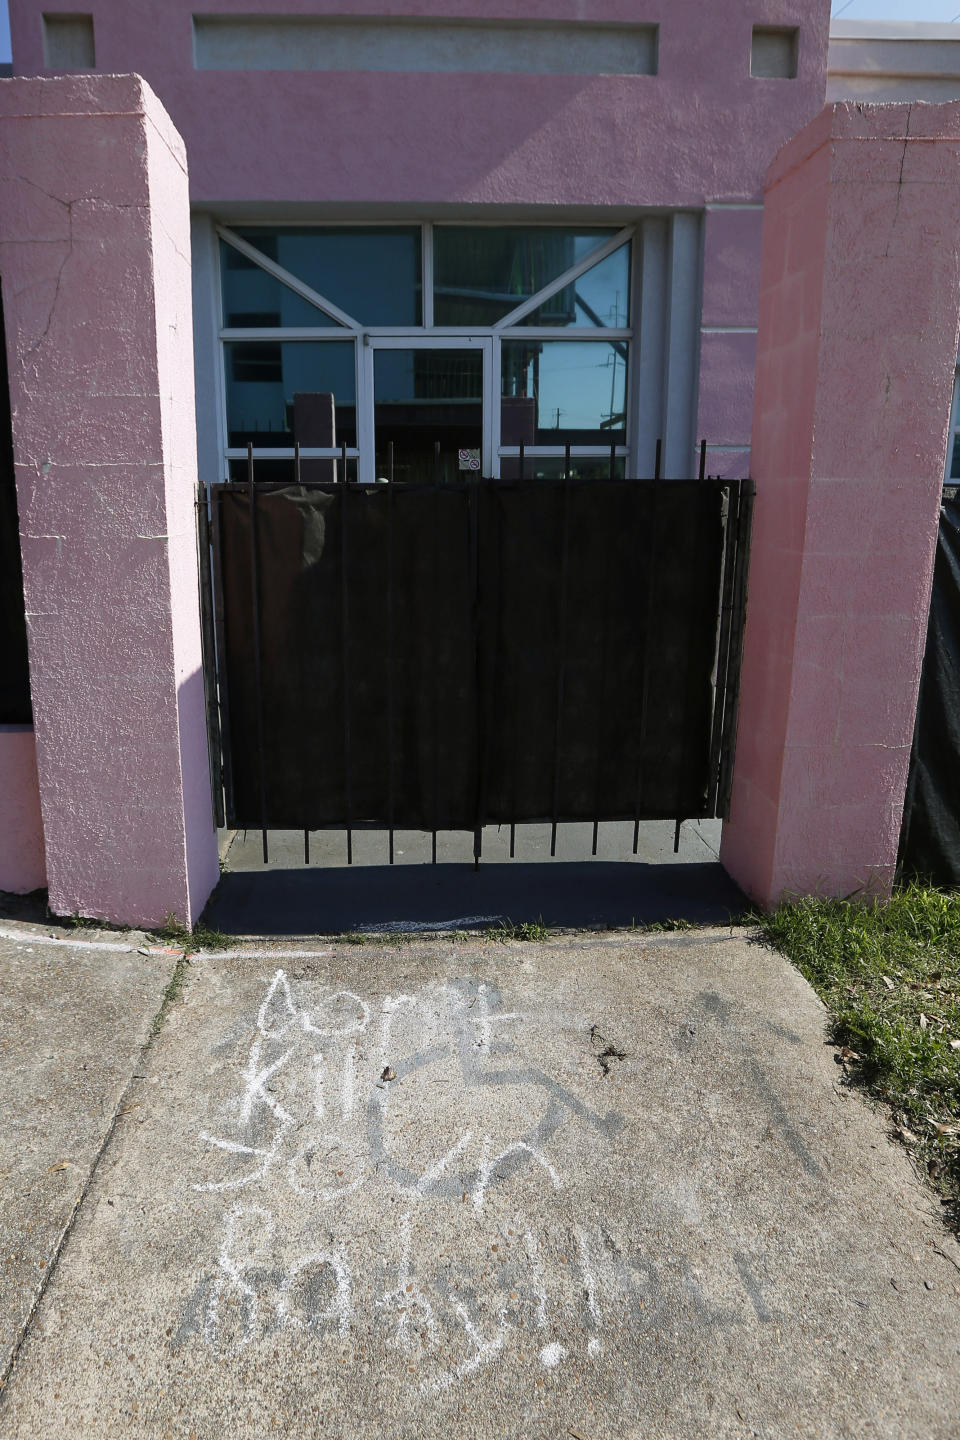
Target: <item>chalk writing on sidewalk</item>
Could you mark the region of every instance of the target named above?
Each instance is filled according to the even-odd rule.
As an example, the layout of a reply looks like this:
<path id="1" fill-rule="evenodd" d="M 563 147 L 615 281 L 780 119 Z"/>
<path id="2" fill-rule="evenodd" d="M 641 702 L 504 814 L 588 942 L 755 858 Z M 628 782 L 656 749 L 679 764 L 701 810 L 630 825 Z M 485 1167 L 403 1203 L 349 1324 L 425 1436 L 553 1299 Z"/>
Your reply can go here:
<path id="1" fill-rule="evenodd" d="M 182 1330 L 196 1330 L 215 1351 L 237 1353 L 283 1331 L 308 1331 L 316 1342 L 350 1346 L 355 1335 L 403 1358 L 406 1373 L 422 1392 L 441 1393 L 517 1346 L 545 1371 L 604 1353 L 610 1327 L 654 1324 L 681 1306 L 714 1324 L 743 1323 L 761 1289 L 744 1256 L 730 1265 L 735 1295 L 715 1296 L 687 1263 L 665 1267 L 644 1254 L 582 1195 L 584 1176 L 607 1163 L 624 1121 L 616 1111 L 596 1108 L 524 1057 L 525 1016 L 505 1007 L 497 986 L 475 978 L 427 984 L 415 992 L 374 997 L 296 987 L 280 969 L 266 987 L 221 1125 L 199 1133 L 207 1172 L 192 1188 L 223 1203 L 219 1250 L 199 1283 Z"/>

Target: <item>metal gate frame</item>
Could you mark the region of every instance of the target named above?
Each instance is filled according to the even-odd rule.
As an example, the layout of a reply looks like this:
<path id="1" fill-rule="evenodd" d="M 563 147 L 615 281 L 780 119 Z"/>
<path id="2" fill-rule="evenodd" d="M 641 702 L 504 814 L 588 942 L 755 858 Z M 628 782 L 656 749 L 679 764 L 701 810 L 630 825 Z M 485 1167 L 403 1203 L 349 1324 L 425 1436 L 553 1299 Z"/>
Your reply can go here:
<path id="1" fill-rule="evenodd" d="M 246 490 L 250 497 L 250 550 L 255 682 L 261 700 L 258 723 L 263 861 L 269 860 L 267 796 L 265 788 L 257 537 L 257 494 L 278 487 L 256 482 L 251 445 L 248 451 L 248 481 L 220 482 L 210 487 L 198 485 L 197 500 L 203 650 L 211 781 L 216 822 L 220 828 L 233 820 L 233 777 L 229 739 L 229 694 L 222 648 L 225 624 L 219 494 Z M 749 554 L 755 486 L 751 480 L 723 480 L 705 475 L 706 442 L 701 442 L 698 484 L 722 491 L 723 547 L 720 602 L 716 625 L 709 755 L 709 783 L 705 804 L 699 813 L 676 815 L 675 846 L 678 850 L 681 822 L 688 819 L 728 818 L 735 744 Z M 310 830 L 345 830 L 348 863 L 352 863 L 352 834 L 354 829 L 388 830 L 390 863 L 394 864 L 394 825 L 359 823 L 350 812 L 349 781 L 347 777 L 347 811 L 342 824 L 313 825 Z M 312 490 L 355 489 L 360 481 L 300 481 L 299 446 L 294 459 L 294 483 Z M 658 441 L 655 474 L 649 479 L 624 483 L 653 487 L 653 493 L 677 483 L 660 476 L 661 445 Z M 344 763 L 350 777 L 350 702 L 344 689 Z M 554 747 L 559 747 L 565 661 L 564 651 L 557 680 L 557 733 Z M 655 551 L 648 556 L 647 605 L 656 590 L 657 568 Z M 561 605 L 565 616 L 567 579 L 567 540 L 565 523 L 561 578 Z M 568 445 L 563 482 L 538 481 L 538 485 L 562 485 L 568 495 L 571 459 Z M 482 822 L 473 827 L 475 865 L 481 861 Z M 555 854 L 558 824 L 564 823 L 555 806 L 551 827 L 551 855 Z M 643 709 L 650 692 L 647 676 L 649 657 L 644 655 Z M 598 826 L 605 816 L 594 817 L 592 853 L 596 855 Z M 634 818 L 633 854 L 638 852 L 640 818 Z M 510 858 L 514 858 L 516 821 L 510 823 Z M 342 447 L 340 476 L 347 476 L 347 446 Z M 388 584 L 388 627 L 392 627 L 392 584 Z M 394 487 L 392 445 L 386 485 Z M 304 861 L 309 864 L 309 830 L 304 830 Z M 432 831 L 432 859 L 437 862 L 437 830 Z M 342 605 L 347 606 L 346 568 L 344 563 Z M 349 678 L 350 653 L 343 653 L 344 675 Z M 646 717 L 641 713 L 637 720 L 642 729 Z M 521 446 L 520 463 L 522 480 L 524 456 Z M 615 459 L 611 452 L 611 479 Z"/>

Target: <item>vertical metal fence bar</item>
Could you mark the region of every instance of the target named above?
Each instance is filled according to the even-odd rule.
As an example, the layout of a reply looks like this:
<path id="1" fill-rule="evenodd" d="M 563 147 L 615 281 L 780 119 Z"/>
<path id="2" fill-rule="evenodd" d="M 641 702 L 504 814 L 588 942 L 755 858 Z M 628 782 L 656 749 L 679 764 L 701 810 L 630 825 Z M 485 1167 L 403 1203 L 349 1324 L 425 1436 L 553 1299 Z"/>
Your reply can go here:
<path id="1" fill-rule="evenodd" d="M 223 566 L 222 506 L 225 487 L 218 484 L 210 487 L 212 538 L 215 641 L 217 661 L 217 675 L 221 720 L 221 757 L 226 823 L 230 823 L 234 816 L 233 765 L 231 746 L 232 735 L 230 718 Z"/>
<path id="2" fill-rule="evenodd" d="M 252 442 L 248 446 L 248 477 L 250 504 L 249 525 L 251 598 L 252 612 L 252 632 L 254 656 L 254 678 L 256 707 L 258 768 L 263 862 L 268 863 L 267 804 L 262 678 L 261 641 L 261 629 L 257 532 L 256 493 Z"/>
<path id="3" fill-rule="evenodd" d="M 387 673 L 387 737 L 388 759 L 388 832 L 389 864 L 394 865 L 394 543 L 393 520 L 394 486 L 394 443 L 391 439 L 388 443 L 387 456 Z"/>
<path id="4" fill-rule="evenodd" d="M 609 468 L 609 478 L 612 482 L 616 477 L 616 446 L 613 442 L 610 447 Z"/>
<path id="5" fill-rule="evenodd" d="M 594 790 L 594 815 L 591 851 L 592 856 L 596 856 L 598 847 L 599 817 L 602 812 L 601 797 L 601 778 L 604 753 L 603 743 L 604 720 L 606 713 L 606 688 L 609 660 L 610 604 L 610 565 L 606 565 L 599 580 L 603 590 L 600 679 L 597 689 L 596 720 L 596 748 Z M 609 480 L 614 480 L 615 447 L 611 446 Z"/>
<path id="6" fill-rule="evenodd" d="M 437 864 L 437 818 L 439 803 L 439 712 L 438 667 L 435 658 L 431 666 L 432 680 L 431 709 L 432 719 L 432 738 L 431 857 L 431 864 Z M 438 574 L 439 560 L 439 513 L 441 474 L 441 444 L 437 439 L 434 449 L 434 477 L 432 507 L 432 566 L 431 585 L 435 614 L 439 582 Z"/>
<path id="7" fill-rule="evenodd" d="M 686 639 L 687 661 L 684 671 L 681 717 L 681 774 L 685 775 L 697 762 L 697 753 L 692 753 L 690 724 L 692 691 L 696 680 L 694 660 L 696 634 L 703 617 L 694 616 L 690 622 L 690 608 L 687 608 L 688 626 Z M 712 494 L 716 493 L 712 484 L 705 480 L 705 461 L 706 441 L 701 444 L 699 475 L 695 492 L 696 510 L 693 529 L 691 574 L 698 575 L 704 572 L 703 554 L 706 531 L 707 508 Z M 677 818 L 674 847 L 675 853 L 679 851 L 680 829 L 682 819 L 691 818 L 693 813 L 703 815 L 706 806 L 709 790 L 709 777 L 708 773 L 708 790 L 701 796 L 698 811 Z"/>
<path id="8" fill-rule="evenodd" d="M 511 818 L 509 833 L 509 858 L 515 858 L 516 823 L 514 817 L 516 813 L 516 795 L 517 785 L 519 730 L 519 701 L 515 691 L 513 714 L 513 728 L 511 744 Z M 519 479 L 522 485 L 525 478 L 525 443 L 521 440 L 519 448 Z M 515 683 L 519 682 L 519 675 L 516 675 Z"/>
<path id="9" fill-rule="evenodd" d="M 341 618 L 344 760 L 344 779 L 346 819 L 347 863 L 351 866 L 353 858 L 352 827 L 353 819 L 351 763 L 350 685 L 349 604 L 348 583 L 349 549 L 348 531 L 349 489 L 346 476 L 346 443 L 340 448 L 343 466 L 339 489 L 341 512 Z"/>
<path id="10" fill-rule="evenodd" d="M 299 441 L 294 441 L 294 483 L 298 489 L 302 487 L 301 469 L 299 469 Z M 309 865 L 309 829 L 304 827 L 304 864 Z"/>
<path id="11" fill-rule="evenodd" d="M 567 619 L 569 555 L 570 465 L 571 447 L 568 442 L 565 448 L 563 495 L 559 630 L 559 646 L 554 747 L 553 810 L 551 830 L 551 857 L 555 856 L 559 812 L 561 747 L 562 743 L 562 723 L 566 669 Z"/>
<path id="12" fill-rule="evenodd" d="M 294 477 L 295 483 L 298 488 L 302 487 L 300 447 L 299 441 L 295 441 L 294 450 Z M 304 854 L 304 865 L 310 865 L 310 829 L 305 827 L 303 832 Z"/>
<path id="13" fill-rule="evenodd" d="M 729 667 L 730 681 L 725 707 L 721 773 L 718 798 L 718 815 L 724 819 L 728 818 L 732 783 L 742 653 L 747 597 L 747 586 L 755 486 L 752 480 L 748 479 L 741 482 L 743 493 L 738 531 L 735 589 L 731 622 L 731 643 Z"/>
<path id="14" fill-rule="evenodd" d="M 722 755 L 722 743 L 730 677 L 729 665 L 732 613 L 736 571 L 736 563 L 743 499 L 742 485 L 732 480 L 726 487 L 727 505 L 723 552 L 723 574 L 717 652 L 715 698 L 711 731 L 709 808 L 712 815 L 717 815 Z"/>
<path id="15" fill-rule="evenodd" d="M 470 576 L 469 585 L 472 611 L 474 652 L 477 682 L 477 712 L 480 729 L 477 748 L 479 768 L 474 834 L 474 869 L 479 870 L 482 851 L 482 830 L 486 801 L 486 778 L 488 763 L 487 749 L 489 733 L 488 715 L 481 659 L 479 574 L 479 486 L 468 478 L 468 527 L 470 555 Z"/>
<path id="16" fill-rule="evenodd" d="M 657 525 L 658 521 L 662 458 L 662 439 L 657 439 L 654 484 L 652 493 L 646 551 L 647 565 L 647 585 L 641 671 L 641 701 L 639 722 L 633 853 L 638 854 L 640 814 L 644 779 L 644 756 L 650 693 L 650 667 L 651 635 L 657 577 Z M 638 514 L 643 512 L 638 505 Z"/>
<path id="17" fill-rule="evenodd" d="M 216 641 L 212 612 L 213 600 L 213 582 L 211 560 L 211 531 L 206 486 L 199 481 L 196 493 L 197 535 L 201 605 L 202 669 L 207 727 L 209 772 L 215 823 L 219 829 L 225 824 L 221 755 L 223 750 L 223 741 L 217 692 L 217 676 Z"/>

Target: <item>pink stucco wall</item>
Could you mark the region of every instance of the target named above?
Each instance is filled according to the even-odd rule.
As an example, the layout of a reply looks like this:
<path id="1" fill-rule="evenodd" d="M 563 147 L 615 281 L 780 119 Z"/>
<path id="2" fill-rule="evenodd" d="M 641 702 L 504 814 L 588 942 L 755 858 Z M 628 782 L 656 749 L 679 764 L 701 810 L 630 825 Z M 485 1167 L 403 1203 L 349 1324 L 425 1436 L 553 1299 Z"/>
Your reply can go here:
<path id="1" fill-rule="evenodd" d="M 757 493 L 737 753 L 730 821 L 724 826 L 721 859 L 734 878 L 760 903 L 770 906 L 786 893 L 888 892 L 893 879 L 926 628 L 957 344 L 960 282 L 960 105 L 866 106 L 832 105 L 781 151 L 767 176 L 752 461 Z"/>
<path id="2" fill-rule="evenodd" d="M 24 895 L 47 884 L 34 734 L 32 728 L 25 726 L 0 726 L 0 890 Z"/>
<path id="3" fill-rule="evenodd" d="M 171 912 L 192 923 L 219 874 L 205 751 L 193 489 L 196 479 L 187 175 L 182 142 L 156 98 L 136 76 L 0 80 L 0 273 L 3 277 L 17 486 L 37 753 L 51 909 L 129 923 L 158 924 Z"/>
<path id="4" fill-rule="evenodd" d="M 713 0 L 649 0 L 640 8 L 629 0 L 426 0 L 208 0 L 200 7 L 191 0 L 67 0 L 52 7 L 39 0 L 10 0 L 14 73 L 43 72 L 42 12 L 92 14 L 98 70 L 141 72 L 161 99 L 187 145 L 194 203 L 251 202 L 486 204 L 697 206 L 716 199 L 757 200 L 771 155 L 821 106 L 825 81 L 829 0 Z M 194 69 L 192 19 L 195 10 L 205 15 L 403 15 L 478 19 L 640 22 L 659 25 L 659 72 L 652 76 L 523 75 L 466 73 L 205 71 Z M 787 81 L 750 78 L 752 25 L 797 25 L 800 29 L 798 78 Z"/>
<path id="5" fill-rule="evenodd" d="M 761 194 L 764 172 L 777 149 L 821 109 L 825 90 L 830 0 L 713 0 L 647 0 L 641 10 L 629 0 L 411 0 L 207 0 L 203 7 L 186 0 L 63 0 L 54 11 L 92 14 L 99 70 L 141 73 L 159 96 L 187 144 L 193 204 L 230 219 L 240 215 L 400 215 L 439 218 L 473 207 L 513 214 L 539 206 L 541 218 L 557 218 L 560 212 L 604 207 L 625 220 L 654 207 L 704 209 L 704 309 L 697 435 L 708 438 L 710 473 L 743 474 L 747 466 L 752 396 Z M 194 68 L 193 11 L 208 15 L 424 16 L 487 20 L 637 22 L 659 25 L 657 74 L 648 76 L 204 70 Z M 750 77 L 750 50 L 753 25 L 799 27 L 798 76 L 788 80 Z M 42 16 L 46 0 L 10 0 L 14 74 L 43 74 Z"/>

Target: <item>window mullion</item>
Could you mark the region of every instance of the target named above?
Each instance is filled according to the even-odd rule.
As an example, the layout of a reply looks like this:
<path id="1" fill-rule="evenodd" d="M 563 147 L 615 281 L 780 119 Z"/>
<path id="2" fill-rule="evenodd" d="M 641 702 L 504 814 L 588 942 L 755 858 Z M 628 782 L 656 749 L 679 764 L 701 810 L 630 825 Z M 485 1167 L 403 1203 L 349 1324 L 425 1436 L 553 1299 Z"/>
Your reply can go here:
<path id="1" fill-rule="evenodd" d="M 422 322 L 425 328 L 432 329 L 434 324 L 434 293 L 433 284 L 434 280 L 433 269 L 434 265 L 433 232 L 433 224 L 427 223 L 423 225 L 422 238 Z"/>
<path id="2" fill-rule="evenodd" d="M 356 333 L 362 329 L 360 323 L 323 296 L 226 227 L 218 225 L 217 232 L 225 242 L 283 284 L 348 329 Z"/>
<path id="3" fill-rule="evenodd" d="M 545 287 L 498 321 L 494 328 L 501 331 L 513 326 L 544 303 L 631 240 L 634 232 L 632 226 L 627 226 Z"/>

